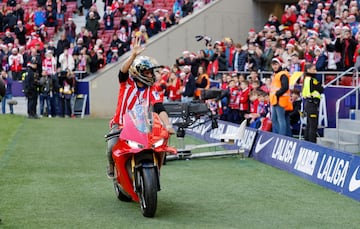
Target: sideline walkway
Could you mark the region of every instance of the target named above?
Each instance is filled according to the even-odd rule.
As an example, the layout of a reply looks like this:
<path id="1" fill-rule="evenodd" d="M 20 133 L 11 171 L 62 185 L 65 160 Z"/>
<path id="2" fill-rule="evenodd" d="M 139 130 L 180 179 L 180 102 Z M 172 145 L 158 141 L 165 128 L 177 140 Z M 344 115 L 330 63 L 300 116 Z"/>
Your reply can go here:
<path id="1" fill-rule="evenodd" d="M 27 101 L 26 97 L 14 97 L 12 98 L 18 102 L 18 104 L 14 106 L 14 114 L 27 116 Z M 6 105 L 6 113 L 9 114 L 10 112 L 9 107 L 10 106 Z M 0 102 L 0 106 L 1 108 L 1 104 Z M 0 115 L 2 114 L 1 112 Z"/>

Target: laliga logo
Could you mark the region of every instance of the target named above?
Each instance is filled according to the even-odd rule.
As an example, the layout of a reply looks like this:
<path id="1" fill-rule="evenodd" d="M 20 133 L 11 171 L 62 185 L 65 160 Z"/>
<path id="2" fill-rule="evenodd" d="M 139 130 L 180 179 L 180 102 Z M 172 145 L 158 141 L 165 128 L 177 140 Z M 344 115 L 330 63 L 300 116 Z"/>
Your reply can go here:
<path id="1" fill-rule="evenodd" d="M 354 172 L 349 183 L 349 190 L 350 192 L 354 192 L 356 190 L 360 188 L 360 179 L 357 179 L 356 177 L 360 166 L 358 166 Z"/>

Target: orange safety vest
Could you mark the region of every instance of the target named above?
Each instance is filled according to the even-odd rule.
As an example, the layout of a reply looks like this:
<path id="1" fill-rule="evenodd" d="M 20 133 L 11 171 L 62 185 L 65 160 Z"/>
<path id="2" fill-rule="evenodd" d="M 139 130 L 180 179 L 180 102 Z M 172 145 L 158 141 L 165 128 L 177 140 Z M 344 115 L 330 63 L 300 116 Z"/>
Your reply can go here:
<path id="1" fill-rule="evenodd" d="M 271 105 L 275 105 L 277 104 L 282 107 L 287 111 L 291 111 L 293 110 L 293 106 L 291 101 L 290 90 L 289 88 L 284 94 L 279 97 L 279 101 L 277 101 L 277 98 L 276 93 L 281 87 L 281 81 L 280 77 L 283 75 L 285 75 L 287 76 L 289 81 L 290 81 L 290 74 L 286 71 L 281 71 L 277 73 L 276 73 L 273 78 L 272 80 L 270 92 L 270 103 Z"/>
<path id="2" fill-rule="evenodd" d="M 202 81 L 204 77 L 207 79 L 207 86 L 206 84 L 205 88 L 197 88 L 195 91 L 195 95 L 196 97 L 200 97 L 201 93 L 201 90 L 204 89 L 209 89 L 210 87 L 210 80 L 208 74 L 202 74 L 198 77 L 197 82 L 199 85 Z"/>

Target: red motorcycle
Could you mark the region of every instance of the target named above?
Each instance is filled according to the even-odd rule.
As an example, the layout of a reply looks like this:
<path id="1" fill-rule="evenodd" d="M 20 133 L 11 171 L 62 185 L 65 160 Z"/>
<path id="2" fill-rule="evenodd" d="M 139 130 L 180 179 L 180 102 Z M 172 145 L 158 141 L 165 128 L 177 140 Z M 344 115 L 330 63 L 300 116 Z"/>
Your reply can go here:
<path id="1" fill-rule="evenodd" d="M 139 105 L 132 110 L 125 114 L 124 119 L 123 126 L 118 133 L 109 134 L 105 137 L 108 138 L 115 134 L 119 135 L 119 140 L 112 150 L 112 154 L 115 164 L 115 170 L 114 187 L 117 198 L 122 201 L 132 201 L 139 202 L 143 216 L 152 218 L 155 214 L 157 206 L 157 192 L 160 191 L 160 169 L 167 153 L 176 154 L 176 149 L 167 145 L 170 136 L 167 130 L 162 124 L 158 114 L 150 111 L 145 106 Z"/>

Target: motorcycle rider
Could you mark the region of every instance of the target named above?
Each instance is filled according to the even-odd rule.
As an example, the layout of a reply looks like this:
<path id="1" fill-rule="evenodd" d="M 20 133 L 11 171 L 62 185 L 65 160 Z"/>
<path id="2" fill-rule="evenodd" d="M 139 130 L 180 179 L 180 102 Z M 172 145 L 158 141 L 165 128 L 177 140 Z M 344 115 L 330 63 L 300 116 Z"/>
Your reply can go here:
<path id="1" fill-rule="evenodd" d="M 131 54 L 121 67 L 118 75 L 120 86 L 119 90 L 117 108 L 115 114 L 110 122 L 110 130 L 109 134 L 114 133 L 121 130 L 123 115 L 129 110 L 133 109 L 133 107 L 144 102 L 152 106 L 153 111 L 159 114 L 159 116 L 164 125 L 169 132 L 171 134 L 175 133 L 162 102 L 162 97 L 158 94 L 158 90 L 154 87 L 155 77 L 154 69 L 160 68 L 154 59 L 146 56 L 138 56 L 145 49 L 140 44 L 140 39 L 136 37 Z M 107 175 L 110 179 L 114 179 L 114 162 L 112 156 L 112 149 L 118 140 L 118 136 L 116 135 L 107 140 L 107 150 L 108 164 Z"/>

